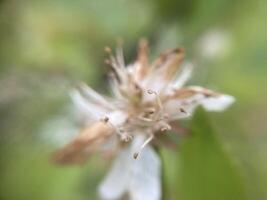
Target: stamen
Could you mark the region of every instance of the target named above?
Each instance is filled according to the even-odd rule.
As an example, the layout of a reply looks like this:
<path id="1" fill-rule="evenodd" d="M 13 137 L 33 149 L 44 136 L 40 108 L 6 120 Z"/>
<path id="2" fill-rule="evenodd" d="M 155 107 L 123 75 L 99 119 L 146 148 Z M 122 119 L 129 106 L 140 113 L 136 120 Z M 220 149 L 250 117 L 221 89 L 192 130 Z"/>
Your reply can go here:
<path id="1" fill-rule="evenodd" d="M 120 41 L 118 41 L 118 46 L 116 50 L 116 58 L 120 66 L 124 67 L 125 66 L 124 59 L 123 51 L 122 46 L 123 43 L 122 40 Z"/>
<path id="2" fill-rule="evenodd" d="M 112 52 L 112 49 L 108 46 L 107 45 L 104 49 L 105 52 L 109 54 L 113 53 Z"/>
<path id="3" fill-rule="evenodd" d="M 157 111 L 153 108 L 149 108 L 145 110 L 143 114 L 142 112 L 141 118 L 144 119 L 144 118 L 147 119 L 152 119 L 153 118 L 153 114 Z"/>
<path id="4" fill-rule="evenodd" d="M 180 112 L 187 114 L 187 113 L 184 108 L 180 108 L 180 110 L 179 108 Z"/>
<path id="5" fill-rule="evenodd" d="M 103 121 L 101 122 L 108 123 L 109 119 L 106 115 L 105 117 L 100 120 Z"/>
<path id="6" fill-rule="evenodd" d="M 155 109 L 154 108 L 150 108 L 145 111 L 146 114 L 151 115 L 155 113 Z"/>
<path id="7" fill-rule="evenodd" d="M 166 127 L 162 127 L 161 130 L 161 132 L 164 132 L 168 130 L 168 128 Z"/>
<path id="8" fill-rule="evenodd" d="M 112 53 L 112 49 L 110 47 L 106 46 L 104 49 L 104 50 L 109 56 L 109 57 L 108 61 L 107 61 L 109 65 L 110 65 L 114 68 L 119 68 L 120 66 L 117 59 L 116 59 Z"/>
<path id="9" fill-rule="evenodd" d="M 125 70 L 125 66 L 123 56 L 122 48 L 118 47 L 116 57 L 112 54 L 112 49 L 109 47 L 105 47 L 104 50 L 108 53 L 109 57 L 109 59 L 105 62 L 109 65 L 110 65 L 117 78 L 120 82 L 121 83 L 126 84 L 128 82 L 127 71 Z"/>
<path id="10" fill-rule="evenodd" d="M 164 124 L 160 130 L 163 132 L 171 130 L 171 126 L 170 125 L 166 123 L 167 124 Z"/>
<path id="11" fill-rule="evenodd" d="M 134 153 L 133 155 L 134 159 L 138 159 L 137 158 L 139 154 L 138 153 Z"/>
<path id="12" fill-rule="evenodd" d="M 179 108 L 179 110 L 180 112 L 185 114 L 189 116 L 190 116 L 190 112 L 189 114 L 184 108 Z"/>
<path id="13" fill-rule="evenodd" d="M 156 97 L 157 103 L 161 111 L 162 109 L 162 104 L 160 99 L 157 93 L 157 92 L 154 91 L 150 89 L 146 91 L 148 92 L 146 93 L 150 94 L 154 94 Z"/>
<path id="14" fill-rule="evenodd" d="M 150 89 L 148 90 L 147 91 L 148 94 L 151 94 L 156 93 Z"/>
<path id="15" fill-rule="evenodd" d="M 118 129 L 117 130 L 117 131 L 122 141 L 127 142 L 131 141 L 133 138 L 133 136 L 125 132 L 125 130 L 121 128 L 120 128 Z"/>
<path id="16" fill-rule="evenodd" d="M 145 147 L 154 137 L 153 133 L 149 138 L 146 139 L 140 148 L 139 151 L 134 153 L 133 156 L 134 159 L 138 159 L 137 158 L 141 152 Z"/>
<path id="17" fill-rule="evenodd" d="M 150 122 L 156 121 L 154 120 L 146 117 L 140 116 L 137 118 L 143 121 Z"/>
<path id="18" fill-rule="evenodd" d="M 121 134 L 121 140 L 125 142 L 128 142 L 132 140 L 133 138 L 133 136 L 129 134 L 123 133 L 125 134 Z"/>
<path id="19" fill-rule="evenodd" d="M 116 133 L 120 136 L 121 140 L 125 142 L 128 142 L 133 139 L 133 136 L 125 132 L 125 130 L 121 127 L 117 127 L 112 124 L 109 119 L 110 118 L 106 116 L 101 119 L 99 120 L 102 121 L 102 122 L 107 124 L 114 128 Z"/>

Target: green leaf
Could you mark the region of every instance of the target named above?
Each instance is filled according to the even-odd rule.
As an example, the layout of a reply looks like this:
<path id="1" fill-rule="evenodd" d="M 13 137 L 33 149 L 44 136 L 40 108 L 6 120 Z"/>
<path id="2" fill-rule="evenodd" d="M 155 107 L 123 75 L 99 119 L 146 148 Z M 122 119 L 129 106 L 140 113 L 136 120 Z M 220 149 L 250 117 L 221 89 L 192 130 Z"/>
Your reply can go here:
<path id="1" fill-rule="evenodd" d="M 218 140 L 215 132 L 209 123 L 204 111 L 200 109 L 196 113 L 191 126 L 191 135 L 185 139 L 181 147 L 181 151 L 179 155 L 180 163 L 179 181 L 181 190 L 179 196 L 184 200 L 242 200 L 246 199 L 245 194 L 244 180 L 243 180 L 241 172 L 227 153 L 223 148 L 221 143 Z"/>

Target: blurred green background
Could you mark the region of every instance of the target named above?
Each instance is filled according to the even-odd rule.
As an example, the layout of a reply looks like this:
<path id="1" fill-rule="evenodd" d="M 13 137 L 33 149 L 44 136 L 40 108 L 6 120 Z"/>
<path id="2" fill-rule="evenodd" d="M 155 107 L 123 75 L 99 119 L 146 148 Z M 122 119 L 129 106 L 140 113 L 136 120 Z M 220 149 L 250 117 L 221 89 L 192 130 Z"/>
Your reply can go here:
<path id="1" fill-rule="evenodd" d="M 79 81 L 84 81 L 97 90 L 108 94 L 108 87 L 105 74 L 106 68 L 104 64 L 105 54 L 102 49 L 107 45 L 114 47 L 118 38 L 123 38 L 126 62 L 132 62 L 135 57 L 137 40 L 143 36 L 150 40 L 152 58 L 166 48 L 181 46 L 185 48 L 187 53 L 186 59 L 194 63 L 196 67 L 192 83 L 228 93 L 236 97 L 236 103 L 224 113 L 200 113 L 189 123 L 194 136 L 182 139 L 180 147 L 175 151 L 165 149 L 161 151 L 164 166 L 164 199 L 202 200 L 224 199 L 233 200 L 252 199 L 262 200 L 267 199 L 267 79 L 267 1 L 263 0 L 179 0 L 175 1 L 155 0 L 134 0 L 74 0 L 0 0 L 0 185 L 0 199 L 7 200 L 74 200 L 97 199 L 97 185 L 110 165 L 98 156 L 93 157 L 87 165 L 78 167 L 57 167 L 49 161 L 50 153 L 75 134 L 78 125 L 68 94 L 69 89 Z"/>

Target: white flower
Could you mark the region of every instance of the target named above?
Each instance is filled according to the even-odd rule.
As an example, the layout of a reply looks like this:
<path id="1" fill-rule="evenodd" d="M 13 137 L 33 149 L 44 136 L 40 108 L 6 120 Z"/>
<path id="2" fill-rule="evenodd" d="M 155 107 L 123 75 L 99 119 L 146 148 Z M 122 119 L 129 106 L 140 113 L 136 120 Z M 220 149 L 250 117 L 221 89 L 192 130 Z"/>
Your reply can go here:
<path id="1" fill-rule="evenodd" d="M 107 62 L 111 66 L 110 83 L 114 96 L 112 99 L 99 94 L 89 87 L 84 84 L 81 85 L 70 94 L 80 114 L 86 122 L 86 126 L 82 130 L 72 141 L 57 152 L 54 156 L 55 160 L 59 163 L 64 164 L 82 163 L 86 161 L 89 156 L 96 151 L 101 152 L 116 153 L 116 157 L 113 165 L 110 171 L 100 186 L 99 191 L 101 198 L 107 200 L 119 199 L 126 194 L 133 200 L 159 200 L 161 197 L 161 163 L 159 158 L 153 147 L 153 141 L 163 135 L 163 133 L 171 129 L 171 122 L 180 119 L 190 117 L 197 106 L 202 105 L 207 111 L 221 111 L 234 102 L 234 98 L 228 95 L 221 94 L 198 86 L 182 87 L 190 77 L 192 69 L 191 64 L 181 65 L 184 57 L 184 53 L 183 49 L 179 48 L 169 50 L 163 53 L 151 64 L 149 64 L 148 57 L 148 46 L 146 40 L 141 40 L 139 46 L 137 60 L 129 66 L 125 66 L 123 57 L 122 50 L 118 49 L 115 58 L 111 53 L 111 49 L 106 49 L 110 56 Z"/>

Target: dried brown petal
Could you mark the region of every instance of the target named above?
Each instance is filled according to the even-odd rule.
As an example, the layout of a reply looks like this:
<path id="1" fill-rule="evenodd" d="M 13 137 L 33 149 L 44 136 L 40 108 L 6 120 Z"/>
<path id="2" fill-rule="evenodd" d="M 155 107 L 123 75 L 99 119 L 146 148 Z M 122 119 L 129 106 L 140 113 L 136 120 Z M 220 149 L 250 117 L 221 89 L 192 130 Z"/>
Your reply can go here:
<path id="1" fill-rule="evenodd" d="M 189 98 L 197 94 L 201 94 L 205 96 L 206 97 L 212 97 L 217 96 L 220 94 L 213 91 L 203 88 L 199 89 L 197 89 L 190 87 L 185 87 L 180 89 L 174 91 L 174 92 L 171 96 L 167 97 L 173 99 L 175 98 L 180 99 L 184 99 Z"/>
<path id="2" fill-rule="evenodd" d="M 183 60 L 184 56 L 184 50 L 181 48 L 176 48 L 167 51 L 161 54 L 160 57 L 156 60 L 152 66 L 152 69 L 155 70 L 161 70 L 162 67 L 163 69 L 163 74 L 162 74 L 166 80 L 171 80 L 180 69 L 180 65 Z"/>
<path id="3" fill-rule="evenodd" d="M 65 165 L 70 164 L 81 164 L 85 162 L 90 154 L 98 149 L 114 131 L 114 128 L 112 127 L 107 123 L 100 121 L 82 130 L 78 136 L 76 137 L 69 143 L 64 146 L 59 150 L 54 153 L 52 157 L 53 161 L 59 164 Z"/>
<path id="4" fill-rule="evenodd" d="M 148 56 L 149 52 L 148 41 L 146 39 L 142 39 L 139 41 L 138 52 L 136 63 L 137 63 L 136 74 L 137 79 L 143 79 L 147 73 L 148 69 Z"/>

